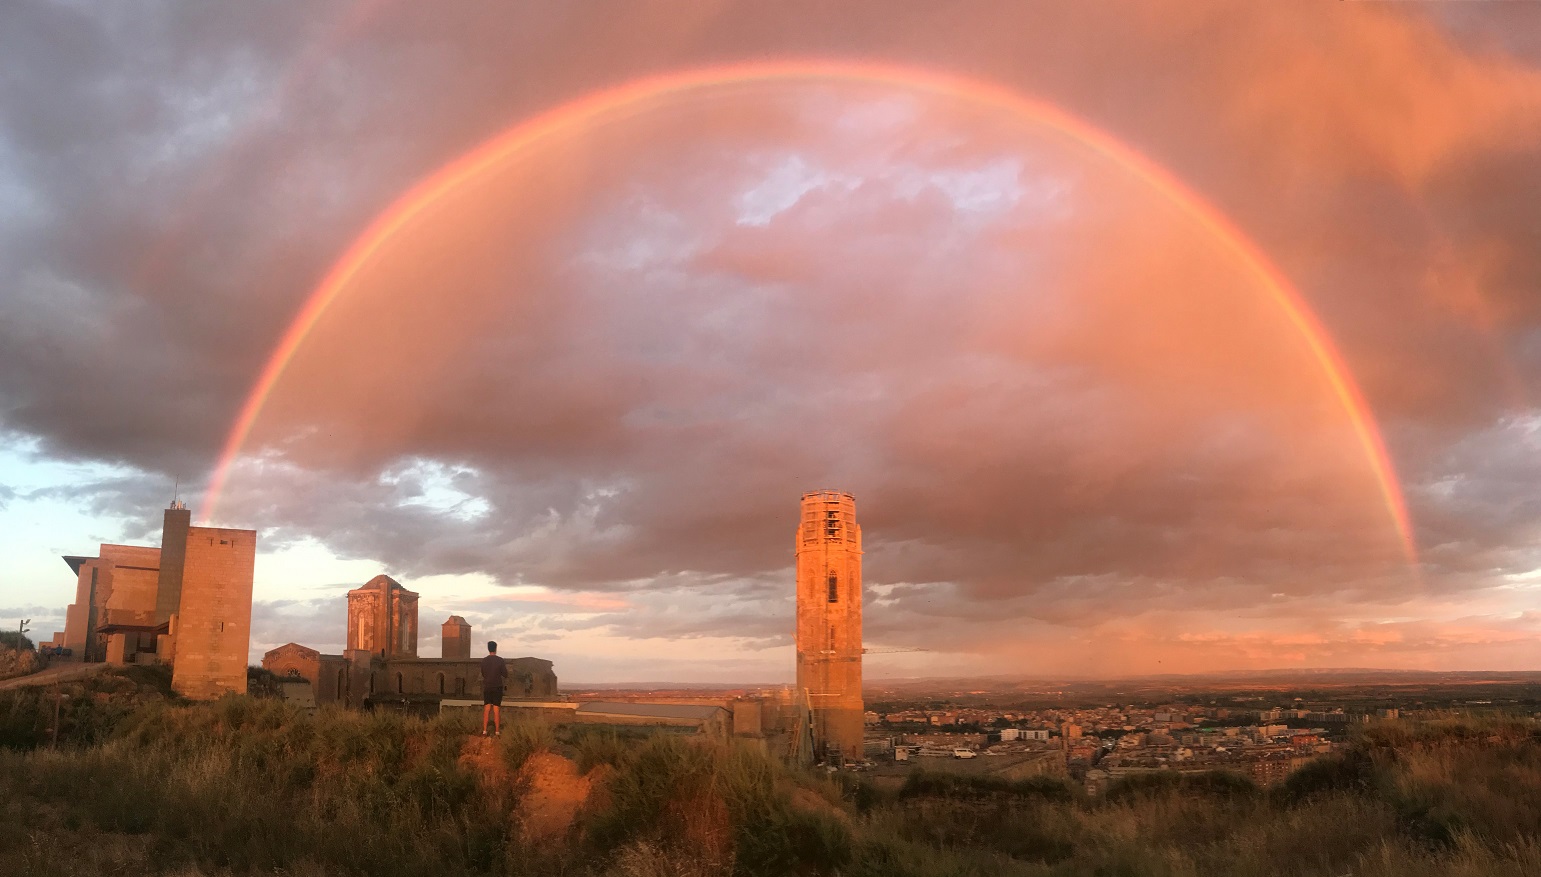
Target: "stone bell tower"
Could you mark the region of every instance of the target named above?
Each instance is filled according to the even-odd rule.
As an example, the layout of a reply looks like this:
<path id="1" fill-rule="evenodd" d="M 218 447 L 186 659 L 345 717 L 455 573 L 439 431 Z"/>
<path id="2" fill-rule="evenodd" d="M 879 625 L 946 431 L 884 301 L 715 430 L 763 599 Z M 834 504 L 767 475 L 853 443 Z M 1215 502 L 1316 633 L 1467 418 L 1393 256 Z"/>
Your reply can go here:
<path id="1" fill-rule="evenodd" d="M 863 759 L 864 707 L 862 696 L 862 638 L 861 529 L 856 522 L 854 497 L 847 493 L 822 489 L 802 496 L 800 521 L 796 535 L 796 613 L 797 689 L 799 700 L 806 698 L 812 713 L 815 756 L 826 758 L 838 757 L 846 761 Z"/>

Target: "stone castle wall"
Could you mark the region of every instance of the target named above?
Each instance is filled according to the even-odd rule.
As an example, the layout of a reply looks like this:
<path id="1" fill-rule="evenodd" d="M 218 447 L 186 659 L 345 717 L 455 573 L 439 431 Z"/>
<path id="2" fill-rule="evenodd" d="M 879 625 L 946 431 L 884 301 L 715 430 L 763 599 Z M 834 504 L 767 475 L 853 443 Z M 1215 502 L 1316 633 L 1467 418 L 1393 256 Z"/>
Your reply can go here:
<path id="1" fill-rule="evenodd" d="M 213 699 L 227 693 L 245 693 L 256 546 L 256 531 L 195 527 L 188 530 L 179 609 L 171 625 L 174 641 L 173 690 L 193 699 Z"/>
<path id="2" fill-rule="evenodd" d="M 392 697 L 469 698 L 479 699 L 482 695 L 480 659 L 382 658 L 363 650 L 350 650 L 343 655 L 325 655 L 292 643 L 267 652 L 261 666 L 281 676 L 297 675 L 311 681 L 316 704 L 362 707 L 367 699 L 388 699 Z M 558 694 L 558 681 L 551 661 L 530 657 L 506 659 L 510 671 L 505 691 L 506 698 L 555 698 Z"/>

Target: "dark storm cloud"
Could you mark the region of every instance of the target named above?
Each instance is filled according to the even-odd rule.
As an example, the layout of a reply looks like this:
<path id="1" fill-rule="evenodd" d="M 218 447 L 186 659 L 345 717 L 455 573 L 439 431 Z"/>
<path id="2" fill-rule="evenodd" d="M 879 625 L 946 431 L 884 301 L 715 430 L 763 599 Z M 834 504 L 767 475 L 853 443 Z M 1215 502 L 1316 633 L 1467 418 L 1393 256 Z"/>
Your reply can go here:
<path id="1" fill-rule="evenodd" d="M 1422 507 L 1427 508 L 1425 552 L 1430 562 L 1468 578 L 1529 572 L 1541 565 L 1541 504 L 1534 487 L 1541 479 L 1541 420 L 1531 413 L 1504 419 L 1488 429 L 1471 432 L 1449 446 L 1431 469 L 1428 480 L 1418 488 Z"/>
<path id="2" fill-rule="evenodd" d="M 457 253 L 477 266 L 402 265 L 400 285 L 440 291 L 339 312 L 353 326 L 293 369 L 328 381 L 283 388 L 273 410 L 320 430 L 309 437 L 268 433 L 265 458 L 238 471 L 228 504 L 272 546 L 315 536 L 342 555 L 376 559 L 404 575 L 486 572 L 501 582 L 630 595 L 630 610 L 549 622 L 640 636 L 738 635 L 776 644 L 796 493 L 832 483 L 859 493 L 872 582 L 893 587 L 870 614 L 873 631 L 926 639 L 929 614 L 976 626 L 1008 614 L 1072 627 L 1158 612 L 1233 612 L 1298 599 L 1379 601 L 1403 587 L 1388 570 L 1384 512 L 1340 497 L 1370 495 L 1332 428 L 1279 424 L 1314 417 L 1313 394 L 1277 377 L 1287 353 L 1222 349 L 1259 343 L 1257 331 L 1226 332 L 1225 275 L 1190 279 L 1204 247 L 1083 216 L 1096 205 L 1149 217 L 1117 191 L 1001 151 L 927 156 L 923 140 L 894 144 L 889 165 L 967 172 L 993 193 L 1013 178 L 1034 216 L 1121 231 L 1116 252 L 1003 224 L 1001 247 L 1057 244 L 1053 259 L 989 262 L 957 231 L 972 221 L 966 184 L 911 184 L 897 171 L 843 164 L 841 137 L 810 143 L 806 166 L 783 141 L 758 182 L 797 193 L 758 226 L 711 198 L 751 191 L 754 145 L 807 134 L 806 120 L 769 112 L 631 143 L 593 143 L 520 197 L 549 208 L 531 219 L 484 208 L 492 229 L 455 227 Z M 675 4 L 474 6 L 447 14 L 414 4 L 96 8 L 30 2 L 7 12 L 0 57 L 0 427 L 33 440 L 45 457 L 117 462 L 139 473 L 57 493 L 153 534 L 167 479 L 201 480 L 259 367 L 299 303 L 356 231 L 418 177 L 520 118 L 600 85 L 679 66 L 785 54 L 877 58 L 978 75 L 1047 99 L 1112 131 L 1212 199 L 1276 259 L 1329 326 L 1387 431 L 1432 568 L 1428 594 L 1482 589 L 1534 565 L 1527 390 L 1541 378 L 1541 76 L 1525 10 L 1414 11 L 1369 4 L 1251 7 L 1207 3 L 867 5 Z M 1106 326 L 1095 333 L 1034 307 L 1032 294 L 938 309 L 939 296 L 964 298 L 970 283 L 1007 289 L 1074 283 Z M 1017 357 L 1024 323 L 1065 345 L 1030 362 Z M 440 275 L 519 295 L 449 298 Z M 1193 312 L 1146 301 L 1194 282 Z M 270 627 L 316 607 L 262 604 L 258 616 Z M 1185 367 L 1203 375 L 1197 400 L 1184 393 Z M 536 271 L 529 264 L 556 251 L 573 259 Z"/>
<path id="3" fill-rule="evenodd" d="M 17 497 L 29 501 L 48 501 L 81 508 L 96 516 L 121 521 L 124 540 L 133 542 L 159 539 L 162 523 L 159 510 L 172 499 L 171 485 L 138 473 L 132 473 L 91 479 L 69 484 L 55 485 L 26 492 Z"/>

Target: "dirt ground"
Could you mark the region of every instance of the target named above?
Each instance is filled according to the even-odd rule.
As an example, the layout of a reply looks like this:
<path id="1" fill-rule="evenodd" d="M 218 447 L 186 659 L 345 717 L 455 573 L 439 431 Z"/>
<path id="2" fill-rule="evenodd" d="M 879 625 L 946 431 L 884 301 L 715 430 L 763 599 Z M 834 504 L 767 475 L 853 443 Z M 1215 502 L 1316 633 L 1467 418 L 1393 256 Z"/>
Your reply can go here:
<path id="1" fill-rule="evenodd" d="M 511 786 L 512 778 L 497 748 L 497 740 L 478 736 L 472 736 L 466 740 L 462 748 L 459 760 L 460 766 L 477 777 L 484 786 L 507 787 Z"/>
<path id="2" fill-rule="evenodd" d="M 519 772 L 519 780 L 527 789 L 518 809 L 518 820 L 526 838 L 539 841 L 559 840 L 566 835 L 594 788 L 594 775 L 580 776 L 575 763 L 567 758 L 548 752 L 538 752 L 529 758 Z"/>

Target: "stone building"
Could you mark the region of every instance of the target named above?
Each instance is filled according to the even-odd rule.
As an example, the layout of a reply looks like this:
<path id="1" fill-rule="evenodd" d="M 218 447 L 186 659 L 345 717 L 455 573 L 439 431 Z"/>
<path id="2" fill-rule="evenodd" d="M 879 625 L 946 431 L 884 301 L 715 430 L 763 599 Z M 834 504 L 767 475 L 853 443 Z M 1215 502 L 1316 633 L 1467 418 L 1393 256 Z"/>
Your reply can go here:
<path id="1" fill-rule="evenodd" d="M 161 547 L 101 545 L 97 556 L 65 556 L 77 579 L 76 601 L 67 608 L 65 631 L 53 639 L 71 651 L 73 659 L 91 662 L 130 663 L 169 663 L 173 669 L 173 690 L 193 699 L 212 699 L 226 693 L 245 693 L 257 531 L 191 526 L 190 511 L 178 501 L 164 512 Z"/>
<path id="2" fill-rule="evenodd" d="M 315 704 L 359 708 L 380 701 L 435 702 L 442 699 L 481 698 L 480 658 L 470 658 L 472 627 L 460 616 L 451 616 L 442 627 L 441 658 L 418 657 L 418 595 L 383 574 L 348 594 L 347 647 L 342 654 L 329 655 L 292 642 L 265 653 L 261 666 L 281 676 L 308 679 Z M 558 688 L 551 661 L 530 657 L 506 659 L 510 671 L 505 694 L 507 699 L 556 697 Z"/>
<path id="3" fill-rule="evenodd" d="M 861 530 L 856 521 L 853 495 L 825 489 L 802 496 L 800 522 L 795 535 L 796 573 L 796 682 L 798 698 L 804 699 L 811 717 L 814 756 L 821 759 L 863 760 L 864 706 L 862 695 L 862 627 Z"/>
<path id="4" fill-rule="evenodd" d="M 441 657 L 447 659 L 456 658 L 464 660 L 470 658 L 471 642 L 471 625 L 463 618 L 453 614 L 442 626 L 441 635 Z"/>
<path id="5" fill-rule="evenodd" d="M 417 657 L 417 612 L 418 594 L 407 590 L 388 576 L 380 574 L 361 587 L 348 592 L 348 606 L 346 648 L 374 652 L 385 658 Z"/>
<path id="6" fill-rule="evenodd" d="M 67 607 L 63 644 L 80 660 L 95 662 L 105 661 L 110 630 L 124 629 L 124 633 L 114 645 L 121 661 L 125 654 L 130 658 L 141 651 L 141 638 L 146 651 L 155 652 L 155 603 L 161 550 L 149 547 L 102 544 L 96 557 L 67 556 L 63 558 L 76 577 L 76 601 Z M 147 632 L 142 638 L 137 630 L 130 634 L 125 628 L 141 628 Z"/>

